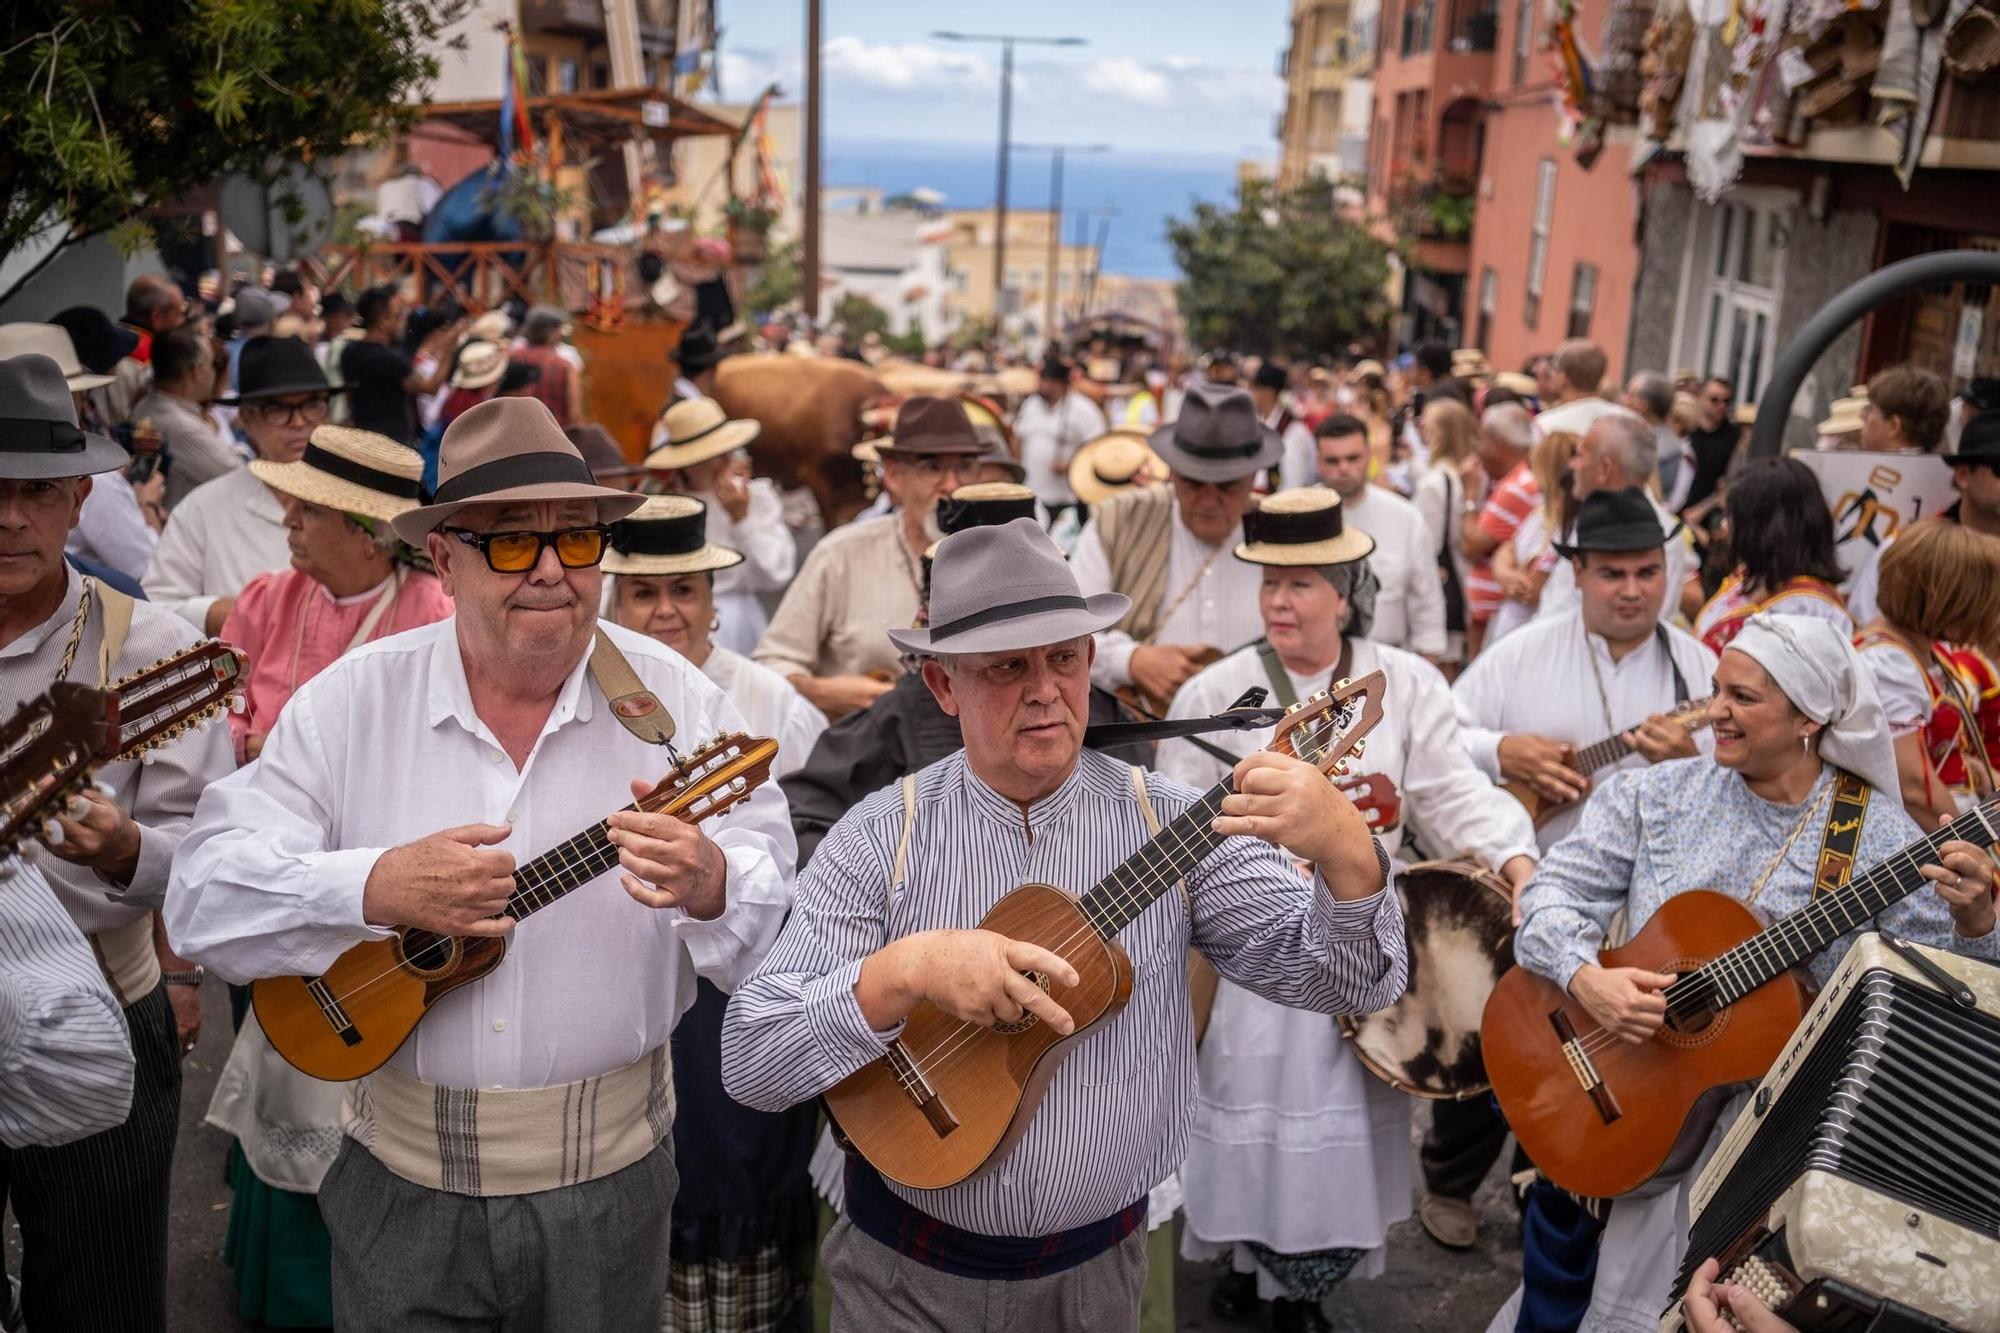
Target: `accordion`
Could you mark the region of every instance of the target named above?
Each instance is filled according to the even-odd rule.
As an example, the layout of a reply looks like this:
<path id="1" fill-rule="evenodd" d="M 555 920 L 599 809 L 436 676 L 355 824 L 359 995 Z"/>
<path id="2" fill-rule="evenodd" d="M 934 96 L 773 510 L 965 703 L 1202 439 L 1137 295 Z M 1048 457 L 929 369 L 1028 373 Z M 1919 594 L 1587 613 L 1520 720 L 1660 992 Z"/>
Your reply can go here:
<path id="1" fill-rule="evenodd" d="M 1696 1182 L 1690 1198 L 1690 1242 L 1661 1325 L 1663 1333 L 1684 1329 L 1679 1303 L 1695 1270 L 1709 1258 L 1718 1258 L 1724 1277 L 1757 1293 L 1769 1306 L 1805 1333 L 1859 1333 L 1863 1330 L 1958 1330 L 1962 1333 L 2000 1333 L 2000 967 L 1871 933 L 1857 940 Z"/>

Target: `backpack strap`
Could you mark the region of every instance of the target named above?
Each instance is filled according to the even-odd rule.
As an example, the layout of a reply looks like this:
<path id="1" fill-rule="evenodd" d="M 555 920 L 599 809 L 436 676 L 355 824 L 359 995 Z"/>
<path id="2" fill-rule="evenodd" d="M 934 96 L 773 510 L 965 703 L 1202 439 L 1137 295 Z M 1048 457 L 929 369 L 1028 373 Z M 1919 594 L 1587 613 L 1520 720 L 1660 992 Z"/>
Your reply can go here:
<path id="1" fill-rule="evenodd" d="M 1162 825 L 1151 802 L 1144 769 L 1136 765 L 1130 765 L 1131 784 L 1150 836 L 1156 837 L 1160 834 Z M 1191 920 L 1191 899 L 1184 877 L 1178 884 L 1184 905 L 1189 911 Z"/>

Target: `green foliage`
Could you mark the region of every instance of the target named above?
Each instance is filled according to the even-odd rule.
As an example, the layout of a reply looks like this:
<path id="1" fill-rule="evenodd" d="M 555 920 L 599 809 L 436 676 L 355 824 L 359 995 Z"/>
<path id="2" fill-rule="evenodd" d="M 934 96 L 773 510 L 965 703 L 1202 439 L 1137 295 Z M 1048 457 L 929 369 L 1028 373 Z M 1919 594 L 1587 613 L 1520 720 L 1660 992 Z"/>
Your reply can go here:
<path id="1" fill-rule="evenodd" d="M 769 249 L 763 263 L 759 265 L 745 295 L 745 303 L 751 311 L 767 314 L 797 304 L 801 294 L 801 242 L 793 239 Z"/>
<path id="2" fill-rule="evenodd" d="M 68 224 L 70 239 L 114 231 L 122 245 L 144 243 L 133 221 L 146 208 L 171 203 L 220 176 L 241 173 L 272 185 L 291 163 L 317 164 L 359 144 L 379 143 L 413 120 L 424 90 L 437 75 L 444 30 L 464 14 L 467 0 L 13 0 L 0 11 L 0 177 L 8 186 L 0 207 L 0 256 L 13 252 L 51 223 Z"/>
<path id="3" fill-rule="evenodd" d="M 856 342 L 869 333 L 884 337 L 888 334 L 890 321 L 887 312 L 867 297 L 851 292 L 842 296 L 832 310 L 832 321 L 844 328 L 851 339 Z"/>
<path id="4" fill-rule="evenodd" d="M 1450 239 L 1463 239 L 1470 236 L 1475 212 L 1475 200 L 1471 193 L 1437 193 L 1426 202 L 1429 219 L 1441 236 Z"/>
<path id="5" fill-rule="evenodd" d="M 1305 358 L 1331 355 L 1351 342 L 1375 336 L 1389 315 L 1383 289 L 1387 280 L 1389 248 L 1360 225 L 1335 216 L 1332 185 L 1321 177 L 1282 193 L 1267 180 L 1246 183 L 1234 208 L 1199 202 L 1189 217 L 1167 219 L 1167 236 L 1183 276 L 1177 290 L 1179 307 L 1193 347 L 1227 347 L 1245 353 Z"/>
<path id="6" fill-rule="evenodd" d="M 732 196 L 724 204 L 723 211 L 731 226 L 741 231 L 762 235 L 768 234 L 780 215 L 777 209 L 743 198 Z"/>

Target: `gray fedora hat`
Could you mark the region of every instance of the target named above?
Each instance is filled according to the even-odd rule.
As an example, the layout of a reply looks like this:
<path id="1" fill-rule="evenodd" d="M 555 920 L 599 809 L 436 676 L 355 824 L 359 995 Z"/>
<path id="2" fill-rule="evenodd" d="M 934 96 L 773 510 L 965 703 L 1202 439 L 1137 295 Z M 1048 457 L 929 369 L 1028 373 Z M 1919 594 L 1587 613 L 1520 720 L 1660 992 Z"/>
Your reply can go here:
<path id="1" fill-rule="evenodd" d="M 972 527 L 946 537 L 937 546 L 932 563 L 928 628 L 889 631 L 890 640 L 903 650 L 921 654 L 1001 652 L 1043 646 L 1096 633 L 1118 623 L 1130 609 L 1130 599 L 1113 592 L 1084 597 L 1072 571 L 1053 541 L 1032 518 L 1017 518 L 1002 525 Z"/>
<path id="2" fill-rule="evenodd" d="M 1261 421 L 1248 391 L 1240 387 L 1198 379 L 1189 384 L 1176 419 L 1153 432 L 1149 444 L 1173 472 L 1199 482 L 1229 483 L 1278 464 L 1282 454 L 1282 437 Z"/>
<path id="3" fill-rule="evenodd" d="M 122 469 L 130 461 L 126 451 L 113 440 L 80 429 L 69 385 L 56 360 L 38 353 L 0 359 L 0 478 L 11 480 L 39 480 L 82 476 Z"/>

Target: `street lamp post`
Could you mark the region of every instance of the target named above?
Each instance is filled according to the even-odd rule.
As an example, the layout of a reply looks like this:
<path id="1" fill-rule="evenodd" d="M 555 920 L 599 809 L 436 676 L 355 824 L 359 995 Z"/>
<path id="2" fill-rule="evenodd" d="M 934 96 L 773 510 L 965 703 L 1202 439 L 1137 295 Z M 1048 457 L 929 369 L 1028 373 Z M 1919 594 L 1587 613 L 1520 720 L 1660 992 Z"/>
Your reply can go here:
<path id="1" fill-rule="evenodd" d="M 1050 37 L 1010 34 L 978 34 L 935 30 L 931 35 L 938 40 L 974 43 L 999 43 L 1002 48 L 1000 119 L 995 211 L 995 236 L 993 280 L 996 333 L 999 326 L 1005 269 L 1008 169 L 1011 123 L 1011 87 L 1014 45 L 1021 44 L 1056 46 L 1078 46 L 1086 44 L 1086 39 L 1072 36 Z"/>
<path id="2" fill-rule="evenodd" d="M 1058 272 L 1060 263 L 1063 167 L 1066 153 L 1097 154 L 1111 151 L 1110 145 L 1016 144 L 1012 147 L 1021 151 L 1048 151 L 1051 156 L 1050 221 L 1048 264 L 1045 281 L 1045 346 L 1052 344 L 1056 337 Z"/>

